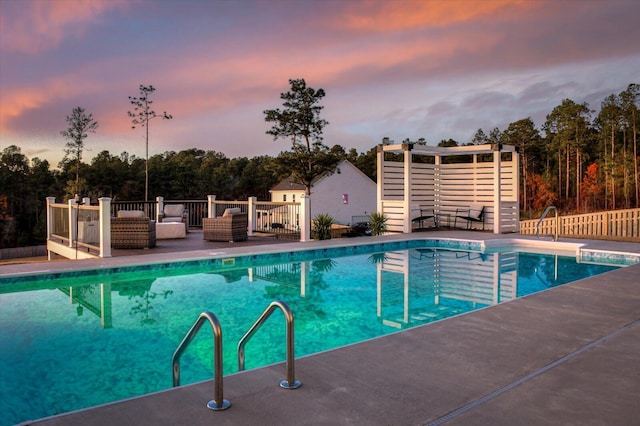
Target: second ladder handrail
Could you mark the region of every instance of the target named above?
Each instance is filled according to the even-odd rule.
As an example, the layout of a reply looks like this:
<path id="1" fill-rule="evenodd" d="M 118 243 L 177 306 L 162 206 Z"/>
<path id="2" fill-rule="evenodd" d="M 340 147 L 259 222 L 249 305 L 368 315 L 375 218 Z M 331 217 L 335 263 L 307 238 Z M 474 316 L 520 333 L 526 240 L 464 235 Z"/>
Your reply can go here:
<path id="1" fill-rule="evenodd" d="M 180 386 L 180 358 L 200 329 L 206 320 L 209 322 L 212 328 L 214 337 L 214 353 L 213 357 L 214 367 L 214 399 L 210 401 L 206 406 L 212 410 L 217 411 L 224 410 L 230 407 L 231 403 L 223 398 L 223 372 L 222 331 L 220 323 L 215 314 L 207 311 L 201 313 L 176 350 L 172 358 L 173 374 L 173 387 Z"/>
<path id="2" fill-rule="evenodd" d="M 537 223 L 535 228 L 536 232 L 536 238 L 540 238 L 539 232 L 539 228 L 543 220 L 550 211 L 553 210 L 555 211 L 555 232 L 552 236 L 554 241 L 557 241 L 559 236 L 559 222 L 558 211 L 556 207 L 552 205 L 553 206 L 548 206 L 543 213 L 541 217 Z"/>
<path id="3" fill-rule="evenodd" d="M 278 300 L 272 302 L 240 340 L 238 344 L 238 361 L 239 371 L 243 371 L 245 367 L 245 346 L 248 341 L 265 322 L 276 308 L 280 308 L 285 316 L 286 324 L 286 342 L 287 346 L 286 351 L 287 352 L 286 359 L 287 376 L 286 380 L 281 381 L 280 386 L 286 389 L 296 389 L 301 386 L 301 382 L 295 379 L 294 354 L 294 320 L 293 315 L 288 305 L 284 301 Z"/>

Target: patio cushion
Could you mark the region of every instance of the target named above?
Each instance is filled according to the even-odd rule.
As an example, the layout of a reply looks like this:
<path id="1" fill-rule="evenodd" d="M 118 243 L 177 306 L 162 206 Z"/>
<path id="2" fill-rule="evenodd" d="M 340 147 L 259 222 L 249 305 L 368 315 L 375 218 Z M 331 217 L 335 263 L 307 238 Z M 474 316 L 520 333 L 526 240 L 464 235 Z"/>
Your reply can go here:
<path id="1" fill-rule="evenodd" d="M 183 204 L 176 204 L 172 205 L 165 205 L 164 208 L 164 213 L 165 217 L 180 217 L 179 221 L 180 221 L 185 209 Z"/>
<path id="2" fill-rule="evenodd" d="M 139 210 L 119 210 L 117 213 L 117 217 L 120 218 L 144 218 L 144 212 Z"/>
<path id="3" fill-rule="evenodd" d="M 474 204 L 473 203 L 470 207 L 469 212 L 469 217 L 470 217 L 474 219 L 479 220 L 482 213 L 483 207 L 482 205 Z"/>
<path id="4" fill-rule="evenodd" d="M 238 207 L 234 207 L 236 208 L 226 208 L 224 212 L 222 217 L 227 217 L 235 214 L 239 214 L 241 213 L 241 209 Z"/>

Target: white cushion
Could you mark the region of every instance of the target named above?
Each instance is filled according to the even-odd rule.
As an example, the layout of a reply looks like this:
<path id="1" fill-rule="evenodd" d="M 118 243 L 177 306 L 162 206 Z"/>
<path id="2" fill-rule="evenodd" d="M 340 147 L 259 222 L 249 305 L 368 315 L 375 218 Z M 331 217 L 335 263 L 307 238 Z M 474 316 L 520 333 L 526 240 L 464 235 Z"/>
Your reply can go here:
<path id="1" fill-rule="evenodd" d="M 178 216 L 182 216 L 182 215 L 184 211 L 184 205 L 180 204 L 176 205 L 165 205 L 164 208 L 164 215 L 166 216 L 170 216 L 174 217 Z"/>
<path id="2" fill-rule="evenodd" d="M 156 224 L 156 238 L 160 239 L 186 238 L 186 231 L 185 227 L 183 223 L 161 222 Z"/>
<path id="3" fill-rule="evenodd" d="M 183 217 L 181 216 L 164 216 L 166 217 L 162 218 L 162 222 L 163 222 L 172 223 L 170 222 L 182 223 Z"/>
<path id="4" fill-rule="evenodd" d="M 472 204 L 470 207 L 469 213 L 469 217 L 479 220 L 482 213 L 483 206 L 482 205 Z"/>
<path id="5" fill-rule="evenodd" d="M 229 208 L 225 209 L 225 210 L 222 217 L 227 217 L 232 215 L 241 213 L 241 209 L 238 207 L 234 207 L 236 208 Z"/>
<path id="6" fill-rule="evenodd" d="M 119 210 L 117 213 L 117 217 L 122 218 L 141 218 L 145 217 L 143 211 L 135 210 Z"/>

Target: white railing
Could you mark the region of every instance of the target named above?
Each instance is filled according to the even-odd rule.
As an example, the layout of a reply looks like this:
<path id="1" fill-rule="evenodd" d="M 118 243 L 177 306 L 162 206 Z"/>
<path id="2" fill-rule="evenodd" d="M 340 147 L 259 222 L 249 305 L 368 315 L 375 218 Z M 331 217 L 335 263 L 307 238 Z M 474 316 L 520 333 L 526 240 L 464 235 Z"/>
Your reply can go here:
<path id="1" fill-rule="evenodd" d="M 256 232 L 266 232 L 278 235 L 291 235 L 302 242 L 311 241 L 311 222 L 309 196 L 300 197 L 300 202 L 278 202 L 258 201 L 256 197 L 251 197 L 246 201 L 239 201 L 217 200 L 215 195 L 209 195 L 207 211 L 210 218 L 222 215 L 226 208 L 237 207 L 248 214 L 248 235 L 252 235 Z"/>
<path id="2" fill-rule="evenodd" d="M 562 216 L 558 216 L 558 233 L 562 237 L 614 239 L 640 242 L 640 209 L 628 209 L 624 210 L 603 211 L 585 214 Z M 540 234 L 555 234 L 556 218 L 546 218 L 540 221 L 539 230 Z M 535 235 L 536 231 L 536 225 L 540 219 L 520 221 L 520 234 Z"/>
<path id="3" fill-rule="evenodd" d="M 68 203 L 55 203 L 55 197 L 47 197 L 47 248 L 49 260 L 55 254 L 72 259 L 83 259 L 101 257 L 111 257 L 110 218 L 110 205 L 111 199 L 106 197 L 100 198 L 98 206 L 91 206 L 89 198 L 84 198 L 80 203 L 73 199 L 69 200 Z"/>
<path id="4" fill-rule="evenodd" d="M 47 197 L 47 248 L 49 259 L 55 254 L 71 259 L 83 259 L 101 257 L 111 257 L 111 198 L 106 197 L 100 198 L 98 206 L 90 206 L 90 198 L 84 198 L 80 203 L 73 199 L 65 203 L 55 203 L 55 197 Z M 242 211 L 248 213 L 248 235 L 252 235 L 256 232 L 266 232 L 278 234 L 291 234 L 302 242 L 311 241 L 310 203 L 307 196 L 303 196 L 298 203 L 282 203 L 259 201 L 253 196 L 247 201 L 232 201 L 216 200 L 214 195 L 209 195 L 207 202 L 207 215 L 212 218 L 223 214 L 225 207 L 240 207 Z M 158 196 L 156 211 L 161 211 L 162 198 Z"/>

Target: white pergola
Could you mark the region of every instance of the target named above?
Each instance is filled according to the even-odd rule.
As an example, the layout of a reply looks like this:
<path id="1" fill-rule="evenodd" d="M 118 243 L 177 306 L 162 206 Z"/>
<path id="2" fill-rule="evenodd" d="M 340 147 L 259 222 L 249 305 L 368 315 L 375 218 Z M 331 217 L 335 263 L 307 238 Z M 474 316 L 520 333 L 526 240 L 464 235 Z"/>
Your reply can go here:
<path id="1" fill-rule="evenodd" d="M 471 205 L 482 205 L 485 209 L 485 228 L 496 233 L 519 232 L 519 157 L 515 146 L 492 144 L 452 147 L 440 147 L 406 143 L 379 146 L 377 164 L 377 211 L 385 214 L 388 218 L 388 231 L 408 233 L 413 229 L 411 219 L 419 215 L 419 209 L 432 209 L 442 222 L 453 225 L 457 210 L 467 208 Z M 458 221 L 460 227 L 466 226 L 466 221 Z M 402 154 L 398 156 L 384 155 L 387 153 Z"/>

